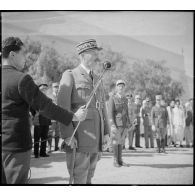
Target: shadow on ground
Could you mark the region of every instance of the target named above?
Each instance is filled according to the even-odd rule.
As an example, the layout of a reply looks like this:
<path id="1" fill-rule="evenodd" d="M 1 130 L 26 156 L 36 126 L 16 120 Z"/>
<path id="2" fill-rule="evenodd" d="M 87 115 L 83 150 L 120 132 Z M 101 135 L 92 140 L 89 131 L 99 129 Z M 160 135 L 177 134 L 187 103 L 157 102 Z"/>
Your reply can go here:
<path id="1" fill-rule="evenodd" d="M 49 157 L 41 158 L 36 158 L 32 157 L 31 160 L 31 167 L 40 168 L 49 168 L 53 166 L 51 165 L 49 165 L 53 162 L 64 162 L 65 164 L 66 160 L 66 156 L 65 153 L 61 152 L 59 153 L 51 153 Z"/>
<path id="2" fill-rule="evenodd" d="M 63 178 L 65 177 L 44 177 L 40 178 L 34 178 L 30 179 L 29 185 L 30 184 L 45 184 L 53 182 L 61 181 L 65 181 L 64 182 L 69 180 L 69 177 Z"/>
<path id="3" fill-rule="evenodd" d="M 178 168 L 182 168 L 193 167 L 193 165 L 191 164 L 130 164 L 130 167 L 135 166 L 139 166 L 143 167 L 147 166 L 145 167 L 158 168 L 171 169 Z"/>
<path id="4" fill-rule="evenodd" d="M 127 153 L 123 152 L 122 155 L 124 157 L 153 157 L 153 154 L 149 153 L 144 153 L 146 154 L 142 153 L 140 154 L 138 153 L 134 154 L 136 153 L 126 152 Z M 104 158 L 112 158 L 113 157 L 113 153 L 103 153 L 101 157 Z"/>

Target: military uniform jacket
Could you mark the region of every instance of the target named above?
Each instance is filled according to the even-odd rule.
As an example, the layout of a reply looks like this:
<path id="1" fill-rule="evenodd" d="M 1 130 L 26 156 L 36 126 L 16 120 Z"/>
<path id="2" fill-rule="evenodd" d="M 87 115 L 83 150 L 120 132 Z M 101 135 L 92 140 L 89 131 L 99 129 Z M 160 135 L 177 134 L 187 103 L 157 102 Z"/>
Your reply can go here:
<path id="1" fill-rule="evenodd" d="M 146 126 L 151 126 L 151 107 L 147 107 L 149 106 L 143 108 L 143 106 L 140 111 L 141 115 L 141 116 L 143 119 L 143 125 Z"/>
<path id="2" fill-rule="evenodd" d="M 32 138 L 31 138 L 29 113 L 30 107 L 37 111 L 42 111 L 42 114 L 48 118 L 51 118 L 55 120 L 58 120 L 66 125 L 67 125 L 71 122 L 73 117 L 73 113 L 56 106 L 56 105 L 52 103 L 51 99 L 47 98 L 39 89 L 35 83 L 30 75 L 22 73 L 12 66 L 3 66 L 2 69 L 2 150 L 12 152 L 24 152 L 32 148 Z"/>
<path id="3" fill-rule="evenodd" d="M 140 111 L 141 105 L 140 104 L 136 104 L 135 102 L 133 103 L 129 106 L 129 111 L 128 109 L 129 113 L 131 125 L 133 123 L 135 119 L 137 119 L 137 123 L 139 126 L 140 122 Z"/>
<path id="4" fill-rule="evenodd" d="M 108 124 L 107 113 L 105 103 L 105 99 L 101 84 L 97 91 L 88 108 L 87 116 L 85 121 L 81 122 L 81 123 L 75 135 L 76 140 L 77 138 L 78 146 L 77 151 L 84 152 L 97 152 L 102 150 L 102 146 L 103 136 L 109 133 L 109 128 Z M 88 101 L 89 97 L 98 78 L 94 73 L 93 77 L 93 81 L 84 69 L 80 66 L 79 66 L 72 70 L 68 70 L 64 72 L 60 83 L 57 102 L 61 107 L 69 109 L 75 112 L 80 106 L 85 105 Z M 60 129 L 62 138 L 64 139 L 72 136 L 73 131 L 77 124 L 77 122 L 72 122 L 68 127 L 60 123 Z"/>
<path id="5" fill-rule="evenodd" d="M 126 97 L 120 97 L 116 94 L 115 94 L 111 96 L 110 95 L 109 104 L 109 109 L 108 109 L 110 125 L 112 126 L 113 124 L 117 129 L 118 127 L 127 128 L 130 123 L 129 119 L 128 108 L 128 101 Z"/>
<path id="6" fill-rule="evenodd" d="M 168 113 L 166 107 L 162 106 L 159 107 L 155 105 L 155 106 L 152 107 L 151 115 L 152 121 L 152 125 L 155 125 L 156 128 L 166 128 L 168 120 Z"/>

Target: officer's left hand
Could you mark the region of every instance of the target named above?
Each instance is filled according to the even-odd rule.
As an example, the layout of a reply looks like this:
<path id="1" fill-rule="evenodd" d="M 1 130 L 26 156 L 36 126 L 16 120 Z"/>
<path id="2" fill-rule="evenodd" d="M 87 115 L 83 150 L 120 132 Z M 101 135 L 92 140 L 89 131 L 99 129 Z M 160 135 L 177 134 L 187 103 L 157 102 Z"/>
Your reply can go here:
<path id="1" fill-rule="evenodd" d="M 77 141 L 75 137 L 73 137 L 72 141 L 71 139 L 71 144 L 70 142 L 70 138 L 72 137 L 67 138 L 65 139 L 65 143 L 70 146 L 71 149 L 76 148 L 77 148 Z"/>

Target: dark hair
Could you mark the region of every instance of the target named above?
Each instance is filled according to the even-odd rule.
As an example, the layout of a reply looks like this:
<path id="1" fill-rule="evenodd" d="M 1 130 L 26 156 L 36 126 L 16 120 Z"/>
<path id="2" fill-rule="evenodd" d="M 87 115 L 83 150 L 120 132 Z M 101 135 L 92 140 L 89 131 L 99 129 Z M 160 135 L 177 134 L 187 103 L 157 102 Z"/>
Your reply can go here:
<path id="1" fill-rule="evenodd" d="M 41 84 L 37 86 L 40 88 L 42 86 L 48 87 L 48 85 L 46 84 Z"/>
<path id="2" fill-rule="evenodd" d="M 22 46 L 24 45 L 22 41 L 17 37 L 9 37 L 3 40 L 2 49 L 2 57 L 4 58 L 8 58 L 9 55 L 11 51 L 17 52 L 20 51 Z"/>

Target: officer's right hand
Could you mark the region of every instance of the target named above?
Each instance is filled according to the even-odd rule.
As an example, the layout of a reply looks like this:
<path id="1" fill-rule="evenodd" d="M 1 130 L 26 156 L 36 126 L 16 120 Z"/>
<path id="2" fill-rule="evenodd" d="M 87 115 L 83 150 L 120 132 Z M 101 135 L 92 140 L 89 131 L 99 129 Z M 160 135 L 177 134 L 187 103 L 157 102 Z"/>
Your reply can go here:
<path id="1" fill-rule="evenodd" d="M 156 130 L 155 125 L 152 125 L 152 131 L 155 131 Z"/>
<path id="2" fill-rule="evenodd" d="M 73 121 L 82 121 L 86 119 L 87 112 L 87 108 L 86 110 L 85 106 L 86 105 L 82 106 L 77 110 L 77 113 L 76 111 L 73 117 Z"/>

